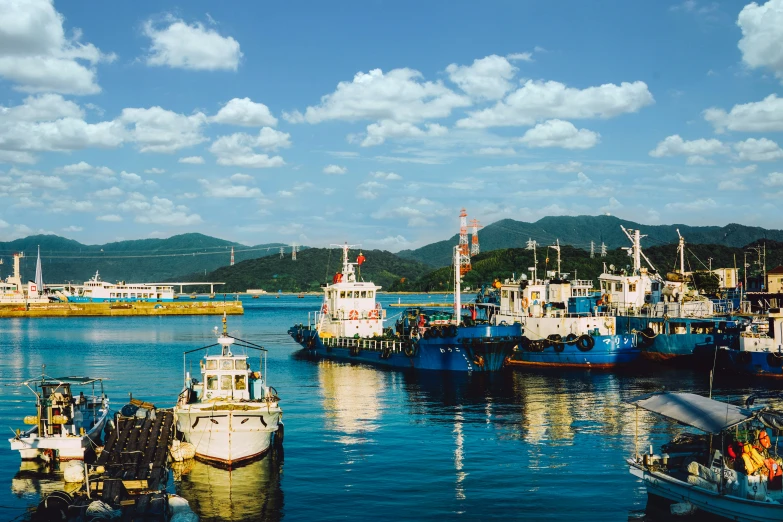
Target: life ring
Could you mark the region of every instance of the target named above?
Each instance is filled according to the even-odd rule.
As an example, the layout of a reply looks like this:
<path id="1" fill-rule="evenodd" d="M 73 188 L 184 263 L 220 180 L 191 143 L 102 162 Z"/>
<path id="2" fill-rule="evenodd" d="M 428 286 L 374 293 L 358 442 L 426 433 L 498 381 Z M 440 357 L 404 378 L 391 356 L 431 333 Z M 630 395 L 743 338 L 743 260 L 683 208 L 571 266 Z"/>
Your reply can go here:
<path id="1" fill-rule="evenodd" d="M 520 305 L 522 309 L 527 309 L 529 305 L 529 300 L 525 297 L 523 297 L 520 302 Z"/>
<path id="2" fill-rule="evenodd" d="M 324 303 L 321 310 L 323 314 L 327 314 L 328 312 L 328 307 L 327 303 Z"/>
<path id="3" fill-rule="evenodd" d="M 752 356 L 751 356 L 750 352 L 745 351 L 741 351 L 739 354 L 739 362 L 742 364 L 750 364 L 752 360 Z"/>
<path id="4" fill-rule="evenodd" d="M 377 320 L 378 318 L 378 311 L 377 309 L 373 309 L 368 312 L 368 318 L 370 319 Z"/>
<path id="5" fill-rule="evenodd" d="M 415 355 L 416 351 L 416 347 L 414 344 L 410 344 L 406 346 L 405 345 L 404 351 L 405 355 L 409 357 L 413 357 Z"/>
<path id="6" fill-rule="evenodd" d="M 474 358 L 474 364 L 479 367 L 483 367 L 485 362 L 483 356 L 481 355 L 476 355 Z"/>
<path id="7" fill-rule="evenodd" d="M 590 335 L 584 334 L 578 337 L 576 342 L 577 348 L 581 351 L 585 352 L 589 351 L 593 348 L 595 344 L 595 340 Z"/>
<path id="8" fill-rule="evenodd" d="M 524 350 L 528 350 L 529 348 L 530 343 L 530 339 L 525 336 L 521 336 L 518 342 L 518 346 Z"/>
<path id="9" fill-rule="evenodd" d="M 648 326 L 640 332 L 638 332 L 637 339 L 637 344 L 641 347 L 646 348 L 652 345 L 655 337 L 657 336 L 653 330 Z"/>
<path id="10" fill-rule="evenodd" d="M 783 357 L 779 356 L 771 352 L 767 354 L 766 360 L 769 366 L 773 368 L 779 368 L 783 367 Z"/>
<path id="11" fill-rule="evenodd" d="M 358 320 L 359 316 L 358 312 L 355 310 L 351 310 L 349 313 L 349 320 Z"/>
<path id="12" fill-rule="evenodd" d="M 761 429 L 758 436 L 758 441 L 764 449 L 768 449 L 771 447 L 771 443 L 769 435 L 766 429 Z"/>
<path id="13" fill-rule="evenodd" d="M 566 344 L 573 345 L 576 341 L 578 338 L 577 334 L 571 333 L 566 336 L 565 341 Z"/>
<path id="14" fill-rule="evenodd" d="M 611 303 L 611 294 L 607 293 L 601 296 L 601 299 L 607 304 Z"/>
<path id="15" fill-rule="evenodd" d="M 456 326 L 454 325 L 448 325 L 445 330 L 446 336 L 451 337 L 455 337 L 457 334 L 458 330 Z"/>

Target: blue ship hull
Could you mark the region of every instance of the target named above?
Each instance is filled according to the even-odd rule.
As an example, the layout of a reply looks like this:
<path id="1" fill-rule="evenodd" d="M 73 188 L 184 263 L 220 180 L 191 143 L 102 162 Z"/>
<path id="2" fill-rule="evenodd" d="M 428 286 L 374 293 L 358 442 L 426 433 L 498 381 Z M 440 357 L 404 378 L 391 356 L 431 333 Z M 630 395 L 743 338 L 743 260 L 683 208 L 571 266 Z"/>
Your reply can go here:
<path id="1" fill-rule="evenodd" d="M 303 326 L 291 327 L 288 333 L 303 347 L 306 354 L 326 359 L 367 363 L 390 368 L 410 368 L 421 370 L 471 372 L 493 372 L 501 369 L 521 338 L 522 330 L 520 325 L 499 326 L 477 325 L 475 326 L 458 326 L 456 336 L 423 338 L 410 341 L 348 338 L 321 338 L 316 330 Z"/>
<path id="2" fill-rule="evenodd" d="M 783 355 L 771 352 L 759 352 L 741 351 L 732 349 L 730 350 L 721 350 L 720 353 L 723 359 L 723 368 L 747 375 L 773 377 L 783 377 Z"/>
<path id="3" fill-rule="evenodd" d="M 696 364 L 712 362 L 718 349 L 739 346 L 739 328 L 730 320 L 715 318 L 691 318 L 635 317 L 621 316 L 616 318 L 617 329 L 619 333 L 636 335 L 642 358 L 657 362 Z M 684 325 L 684 333 L 674 333 L 671 328 L 672 324 Z M 648 336 L 643 332 L 654 325 L 659 333 Z"/>
<path id="4" fill-rule="evenodd" d="M 521 347 L 514 354 L 508 364 L 514 366 L 532 366 L 594 368 L 610 368 L 635 363 L 640 358 L 640 351 L 636 344 L 635 336 L 630 334 L 621 334 L 591 337 L 595 344 L 588 350 L 582 349 L 575 342 L 570 344 L 563 342 L 549 345 L 545 347 L 540 343 L 537 348 L 528 344 L 527 349 Z"/>

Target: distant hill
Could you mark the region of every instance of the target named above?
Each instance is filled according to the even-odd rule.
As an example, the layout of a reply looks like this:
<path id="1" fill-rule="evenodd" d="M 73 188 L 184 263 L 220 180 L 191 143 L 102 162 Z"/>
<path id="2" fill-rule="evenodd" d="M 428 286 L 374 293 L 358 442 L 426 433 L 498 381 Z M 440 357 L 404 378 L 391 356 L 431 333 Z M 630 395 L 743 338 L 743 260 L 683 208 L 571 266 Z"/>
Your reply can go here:
<path id="1" fill-rule="evenodd" d="M 232 266 L 225 266 L 206 274 L 192 274 L 184 277 L 194 281 L 226 281 L 225 292 L 237 292 L 249 289 L 263 289 L 269 292 L 284 291 L 288 292 L 317 291 L 322 283 L 331 282 L 335 273 L 342 268 L 342 252 L 337 249 L 310 248 L 297 254 L 297 260 L 293 261 L 290 257 L 271 256 L 243 261 Z M 362 278 L 367 281 L 371 281 L 387 290 L 400 289 L 400 285 L 429 272 L 433 268 L 416 261 L 403 259 L 387 251 L 375 250 L 363 250 L 366 260 L 361 269 Z M 359 251 L 351 251 L 351 255 L 354 259 Z"/>
<path id="2" fill-rule="evenodd" d="M 22 280 L 34 279 L 37 248 L 40 244 L 44 283 L 60 283 L 71 281 L 80 284 L 99 271 L 104 281 L 152 282 L 168 280 L 186 273 L 210 271 L 230 263 L 230 249 L 235 247 L 235 262 L 279 253 L 279 243 L 257 245 L 252 247 L 196 233 L 188 233 L 164 239 L 148 239 L 123 241 L 99 245 L 87 245 L 55 235 L 36 235 L 0 244 L 0 257 L 5 262 L 0 267 L 0 277 L 5 278 L 13 272 L 12 253 L 24 252 L 26 257 L 21 260 Z"/>
<path id="3" fill-rule="evenodd" d="M 558 238 L 561 244 L 568 244 L 589 251 L 591 241 L 595 241 L 597 252 L 603 241 L 609 250 L 631 245 L 619 226 L 638 229 L 647 237 L 642 240 L 643 247 L 648 248 L 655 245 L 669 244 L 678 242 L 677 228 L 689 244 L 709 244 L 736 247 L 741 247 L 760 239 L 767 239 L 783 242 L 783 231 L 733 224 L 722 227 L 712 226 L 692 226 L 680 224 L 666 225 L 645 225 L 609 216 L 568 216 L 546 217 L 532 223 L 506 219 L 493 223 L 479 230 L 480 243 L 482 251 L 524 247 L 529 238 L 536 240 L 540 246 L 552 245 Z M 411 259 L 435 266 L 445 266 L 452 262 L 453 248 L 458 242 L 458 233 L 448 239 L 430 244 L 415 250 L 404 250 L 397 253 L 400 257 Z"/>

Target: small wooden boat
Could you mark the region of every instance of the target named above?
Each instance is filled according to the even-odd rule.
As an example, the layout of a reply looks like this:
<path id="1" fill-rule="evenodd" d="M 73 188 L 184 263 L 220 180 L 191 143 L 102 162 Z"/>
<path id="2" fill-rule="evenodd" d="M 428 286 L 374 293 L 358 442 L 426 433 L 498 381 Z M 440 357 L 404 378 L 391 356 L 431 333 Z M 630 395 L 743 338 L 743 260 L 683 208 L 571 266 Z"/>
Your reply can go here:
<path id="1" fill-rule="evenodd" d="M 666 392 L 641 396 L 627 401 L 637 407 L 637 432 L 639 407 L 701 431 L 704 435 L 686 433 L 663 446 L 663 455 L 647 454 L 640 456 L 637 443 L 634 458 L 627 460 L 632 475 L 641 479 L 649 495 L 673 502 L 671 511 L 701 511 L 736 521 L 763 521 L 783 519 L 783 481 L 782 460 L 776 451 L 777 443 L 771 440 L 767 428 L 773 428 L 777 434 L 783 426 L 783 414 L 761 408 L 741 407 L 694 394 Z"/>

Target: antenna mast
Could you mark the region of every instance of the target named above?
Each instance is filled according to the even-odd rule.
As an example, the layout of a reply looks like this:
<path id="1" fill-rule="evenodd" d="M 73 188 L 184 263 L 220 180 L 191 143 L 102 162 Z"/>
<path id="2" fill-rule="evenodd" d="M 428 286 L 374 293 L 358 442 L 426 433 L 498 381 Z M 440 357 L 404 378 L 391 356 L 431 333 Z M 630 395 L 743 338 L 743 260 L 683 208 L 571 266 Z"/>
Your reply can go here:
<path id="1" fill-rule="evenodd" d="M 534 260 L 534 264 L 532 272 L 532 276 L 533 284 L 536 284 L 537 280 L 537 261 L 536 250 L 537 242 L 529 238 L 526 244 L 526 250 L 533 250 Z"/>
<path id="2" fill-rule="evenodd" d="M 459 253 L 460 257 L 459 259 L 460 275 L 464 275 L 471 270 L 470 252 L 468 242 L 468 236 L 467 215 L 466 210 L 462 208 L 459 215 L 460 219 Z"/>
<path id="3" fill-rule="evenodd" d="M 482 227 L 477 219 L 473 219 L 470 223 L 472 227 L 472 240 L 471 244 L 470 255 L 473 256 L 478 255 L 480 252 L 478 233 L 478 229 Z"/>

